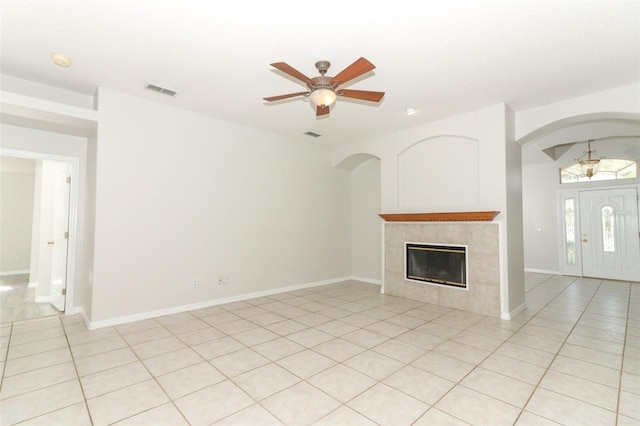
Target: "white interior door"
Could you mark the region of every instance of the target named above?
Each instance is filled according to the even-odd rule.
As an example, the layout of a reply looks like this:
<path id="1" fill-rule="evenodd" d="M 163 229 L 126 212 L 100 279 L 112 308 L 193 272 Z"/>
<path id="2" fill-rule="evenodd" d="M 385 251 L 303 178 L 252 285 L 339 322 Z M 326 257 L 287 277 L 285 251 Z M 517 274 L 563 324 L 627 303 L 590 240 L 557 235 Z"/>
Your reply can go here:
<path id="1" fill-rule="evenodd" d="M 580 191 L 580 216 L 582 259 L 582 276 L 619 280 L 640 281 L 640 241 L 638 211 L 638 194 L 635 188 L 585 191 Z"/>
<path id="2" fill-rule="evenodd" d="M 51 250 L 50 303 L 60 311 L 64 311 L 66 298 L 67 258 L 68 248 L 69 211 L 70 189 L 69 181 L 70 177 L 70 163 L 51 161 L 44 161 L 43 166 L 43 173 L 46 173 L 45 179 L 51 179 L 53 186 L 52 209 L 51 213 L 53 218 L 51 238 L 46 241 Z"/>

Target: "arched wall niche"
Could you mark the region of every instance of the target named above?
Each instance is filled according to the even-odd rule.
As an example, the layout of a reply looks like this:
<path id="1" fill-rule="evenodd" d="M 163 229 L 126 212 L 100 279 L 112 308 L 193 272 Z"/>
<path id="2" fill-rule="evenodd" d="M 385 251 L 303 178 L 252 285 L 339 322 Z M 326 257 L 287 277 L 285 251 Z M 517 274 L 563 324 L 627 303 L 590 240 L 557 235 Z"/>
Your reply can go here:
<path id="1" fill-rule="evenodd" d="M 333 168 L 351 172 L 351 259 L 352 277 L 358 280 L 378 284 L 382 284 L 382 254 L 383 248 L 382 223 L 378 215 L 381 211 L 381 161 L 378 156 L 368 153 L 359 152 L 348 155 L 335 164 Z"/>
<path id="2" fill-rule="evenodd" d="M 455 135 L 439 135 L 418 141 L 399 152 L 396 158 L 397 166 L 397 181 L 398 207 L 410 210 L 427 206 L 432 210 L 437 209 L 439 205 L 456 206 L 465 206 L 479 203 L 480 191 L 480 161 L 479 144 L 477 139 Z"/>
<path id="3" fill-rule="evenodd" d="M 343 159 L 337 163 L 334 167 L 337 169 L 352 171 L 360 165 L 365 162 L 371 159 L 375 158 L 379 160 L 380 158 L 372 154 L 366 153 L 356 153 L 348 156 Z"/>

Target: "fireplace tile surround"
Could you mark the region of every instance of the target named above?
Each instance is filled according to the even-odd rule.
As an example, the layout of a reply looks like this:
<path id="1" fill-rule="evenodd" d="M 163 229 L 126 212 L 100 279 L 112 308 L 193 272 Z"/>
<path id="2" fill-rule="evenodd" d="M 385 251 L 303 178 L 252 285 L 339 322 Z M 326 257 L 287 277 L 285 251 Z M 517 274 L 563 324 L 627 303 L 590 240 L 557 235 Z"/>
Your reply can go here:
<path id="1" fill-rule="evenodd" d="M 431 303 L 461 310 L 499 317 L 501 313 L 500 294 L 500 234 L 499 223 L 491 221 L 495 215 L 489 219 L 481 219 L 476 222 L 456 221 L 431 221 L 428 215 L 426 221 L 415 220 L 410 222 L 396 221 L 394 217 L 379 215 L 385 219 L 384 234 L 384 275 L 383 290 L 385 294 Z M 462 289 L 408 281 L 404 278 L 405 242 L 418 242 L 430 244 L 468 245 L 468 289 Z"/>

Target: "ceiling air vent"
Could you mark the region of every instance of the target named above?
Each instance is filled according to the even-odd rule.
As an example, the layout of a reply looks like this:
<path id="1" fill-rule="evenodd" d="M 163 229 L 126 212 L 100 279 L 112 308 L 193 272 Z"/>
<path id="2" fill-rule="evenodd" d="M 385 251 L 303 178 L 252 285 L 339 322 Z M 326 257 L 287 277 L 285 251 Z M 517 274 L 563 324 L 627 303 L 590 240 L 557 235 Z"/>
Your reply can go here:
<path id="1" fill-rule="evenodd" d="M 309 131 L 308 131 L 303 134 L 316 138 L 321 136 L 322 135 Z"/>
<path id="2" fill-rule="evenodd" d="M 171 96 L 175 96 L 177 93 L 176 91 L 172 90 L 159 86 L 151 84 L 147 84 L 146 88 L 150 90 L 154 91 Z"/>

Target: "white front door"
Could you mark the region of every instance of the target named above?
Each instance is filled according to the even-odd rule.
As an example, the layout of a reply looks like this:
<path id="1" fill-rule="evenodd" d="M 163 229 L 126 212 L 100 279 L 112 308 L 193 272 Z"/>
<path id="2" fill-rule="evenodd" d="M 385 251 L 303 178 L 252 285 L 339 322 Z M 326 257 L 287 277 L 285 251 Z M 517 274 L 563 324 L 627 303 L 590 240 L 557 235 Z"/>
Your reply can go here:
<path id="1" fill-rule="evenodd" d="M 50 303 L 60 311 L 64 311 L 66 298 L 67 260 L 69 217 L 70 177 L 70 164 L 56 161 L 43 161 L 43 173 L 46 179 L 51 179 L 53 192 L 51 213 L 53 217 L 51 229 L 51 235 L 47 243 L 51 250 Z"/>
<path id="2" fill-rule="evenodd" d="M 620 280 L 640 281 L 640 241 L 638 211 L 638 196 L 636 188 L 580 191 L 580 224 L 581 232 L 579 241 L 582 249 L 582 276 Z"/>

